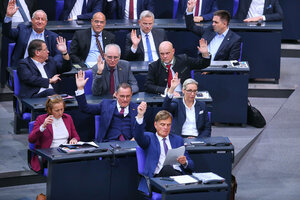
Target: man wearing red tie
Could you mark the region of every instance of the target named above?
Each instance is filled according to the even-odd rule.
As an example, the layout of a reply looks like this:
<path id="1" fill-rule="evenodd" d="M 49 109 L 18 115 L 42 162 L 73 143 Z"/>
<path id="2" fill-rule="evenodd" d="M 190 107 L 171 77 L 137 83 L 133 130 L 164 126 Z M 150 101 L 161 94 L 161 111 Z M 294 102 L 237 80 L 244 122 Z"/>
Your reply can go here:
<path id="1" fill-rule="evenodd" d="M 210 55 L 207 48 L 207 43 L 204 39 L 200 39 L 198 49 L 200 53 L 200 56 L 196 58 L 189 57 L 185 54 L 174 56 L 175 50 L 171 42 L 167 41 L 162 42 L 159 47 L 159 51 L 160 57 L 157 61 L 150 63 L 145 86 L 146 86 L 146 91 L 151 93 L 155 93 L 162 94 L 166 93 L 169 88 L 171 84 L 171 81 L 176 72 L 178 72 L 178 76 L 181 80 L 181 84 L 178 85 L 175 90 L 174 95 L 178 96 L 182 86 L 183 82 L 187 79 L 191 77 L 191 69 L 202 69 L 209 66 L 210 62 Z"/>
<path id="2" fill-rule="evenodd" d="M 213 13 L 218 10 L 217 3 L 217 1 L 215 0 L 194 0 L 196 1 L 196 5 L 193 11 L 194 21 L 196 22 L 207 21 L 212 20 L 213 16 Z"/>

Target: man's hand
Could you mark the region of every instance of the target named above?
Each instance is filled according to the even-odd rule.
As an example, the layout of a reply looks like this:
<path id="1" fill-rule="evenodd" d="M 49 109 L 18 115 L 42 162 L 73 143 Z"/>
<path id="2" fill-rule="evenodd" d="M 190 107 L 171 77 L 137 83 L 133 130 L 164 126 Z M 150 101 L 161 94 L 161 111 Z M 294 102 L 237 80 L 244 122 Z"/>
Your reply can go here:
<path id="1" fill-rule="evenodd" d="M 52 124 L 53 122 L 53 115 L 49 115 L 44 121 L 44 124 L 43 122 L 42 126 L 44 129 L 46 128 L 48 124 Z"/>
<path id="2" fill-rule="evenodd" d="M 11 17 L 16 13 L 19 8 L 20 7 L 15 7 L 16 3 L 16 0 L 10 0 L 8 3 L 6 14 L 7 17 Z"/>
<path id="3" fill-rule="evenodd" d="M 194 7 L 196 6 L 196 1 L 194 0 L 188 0 L 187 5 L 187 11 L 189 12 L 193 12 Z"/>
<path id="4" fill-rule="evenodd" d="M 77 144 L 78 142 L 76 138 L 72 138 L 69 142 L 69 144 Z"/>
<path id="5" fill-rule="evenodd" d="M 137 49 L 138 45 L 141 40 L 141 36 L 140 34 L 138 38 L 136 32 L 136 30 L 134 29 L 132 29 L 131 34 L 131 39 L 133 46 L 134 49 Z"/>
<path id="6" fill-rule="evenodd" d="M 175 89 L 176 89 L 176 88 L 180 83 L 180 79 L 178 79 L 178 72 L 176 72 L 172 80 L 171 81 L 171 85 L 168 92 L 170 93 L 168 94 L 173 94 Z"/>
<path id="7" fill-rule="evenodd" d="M 56 38 L 57 44 L 56 46 L 59 51 L 63 54 L 67 53 L 66 39 L 60 36 Z"/>
<path id="8" fill-rule="evenodd" d="M 207 41 L 203 38 L 202 37 L 199 41 L 199 46 L 197 46 L 197 47 L 199 51 L 202 55 L 202 57 L 207 57 L 205 58 L 209 57 L 208 49 L 207 45 Z"/>
<path id="9" fill-rule="evenodd" d="M 204 20 L 205 19 L 201 16 L 194 16 L 194 18 L 193 19 L 195 23 L 198 23 Z"/>
<path id="10" fill-rule="evenodd" d="M 186 157 L 184 156 L 179 156 L 177 159 L 178 162 L 182 165 L 186 165 L 187 161 Z"/>
<path id="11" fill-rule="evenodd" d="M 51 79 L 50 77 L 49 82 L 51 84 L 54 84 L 61 80 L 59 76 L 61 75 L 59 74 L 54 75 Z"/>
<path id="12" fill-rule="evenodd" d="M 84 90 L 84 87 L 89 78 L 86 78 L 85 80 L 85 72 L 81 70 L 76 74 L 75 74 L 77 89 L 80 90 Z"/>
<path id="13" fill-rule="evenodd" d="M 98 75 L 102 74 L 104 68 L 105 62 L 105 60 L 102 60 L 102 58 L 100 54 L 97 60 L 97 68 L 98 66 L 97 74 L 100 74 Z"/>
<path id="14" fill-rule="evenodd" d="M 137 117 L 141 119 L 142 118 L 143 118 L 147 108 L 147 103 L 143 101 L 142 101 L 138 107 L 137 109 L 138 113 Z"/>
<path id="15" fill-rule="evenodd" d="M 247 22 L 253 22 L 262 21 L 263 20 L 263 16 L 257 16 L 259 17 L 254 17 L 245 19 L 242 21 Z"/>

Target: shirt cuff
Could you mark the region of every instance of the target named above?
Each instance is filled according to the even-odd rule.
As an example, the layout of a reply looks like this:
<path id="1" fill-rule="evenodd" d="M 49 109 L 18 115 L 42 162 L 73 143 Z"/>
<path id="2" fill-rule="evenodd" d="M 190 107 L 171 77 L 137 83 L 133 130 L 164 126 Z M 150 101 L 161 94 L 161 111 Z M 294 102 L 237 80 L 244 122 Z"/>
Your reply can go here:
<path id="1" fill-rule="evenodd" d="M 172 99 L 174 95 L 174 93 L 170 94 L 171 93 L 167 92 L 168 98 Z"/>
<path id="2" fill-rule="evenodd" d="M 134 49 L 132 45 L 131 47 L 131 51 L 134 53 L 136 53 L 137 49 Z"/>
<path id="3" fill-rule="evenodd" d="M 265 15 L 262 15 L 263 21 L 266 21 L 266 19 Z"/>
<path id="4" fill-rule="evenodd" d="M 76 90 L 75 93 L 76 96 L 80 96 L 80 95 L 84 94 L 84 90 Z"/>
<path id="5" fill-rule="evenodd" d="M 4 21 L 6 23 L 8 23 L 12 21 L 12 17 L 5 16 Z"/>
<path id="6" fill-rule="evenodd" d="M 41 125 L 39 129 L 40 131 L 41 132 L 45 132 L 43 131 L 47 128 L 43 128 L 43 125 Z"/>
<path id="7" fill-rule="evenodd" d="M 145 118 L 138 118 L 136 115 L 136 121 L 140 126 L 143 122 L 143 119 Z"/>
<path id="8" fill-rule="evenodd" d="M 186 15 L 190 15 L 193 14 L 193 11 L 192 12 L 188 12 L 188 10 L 186 9 Z M 193 9 L 194 10 L 194 9 Z"/>

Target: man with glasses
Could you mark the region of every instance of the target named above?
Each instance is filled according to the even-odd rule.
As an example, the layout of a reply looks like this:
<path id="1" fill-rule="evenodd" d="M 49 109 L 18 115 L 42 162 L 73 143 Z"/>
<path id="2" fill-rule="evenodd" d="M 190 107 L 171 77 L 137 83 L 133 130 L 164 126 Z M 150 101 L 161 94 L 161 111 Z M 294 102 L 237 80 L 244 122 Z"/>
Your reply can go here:
<path id="1" fill-rule="evenodd" d="M 114 94 L 118 85 L 122 83 L 127 83 L 131 86 L 133 94 L 139 91 L 138 85 L 136 80 L 131 71 L 130 63 L 124 60 L 120 60 L 121 52 L 120 47 L 116 44 L 108 44 L 105 49 L 104 61 L 100 55 L 97 63 L 93 68 L 93 78 L 92 91 L 93 95 L 98 95 L 96 96 L 107 94 Z"/>
<path id="2" fill-rule="evenodd" d="M 131 102 L 132 92 L 131 86 L 126 83 L 121 83 L 118 87 L 115 93 L 116 100 L 112 99 L 104 99 L 98 104 L 87 104 L 86 98 L 84 92 L 84 87 L 87 81 L 85 77 L 85 73 L 83 71 L 79 71 L 76 75 L 76 81 L 77 89 L 75 92 L 79 108 L 82 112 L 95 115 L 100 115 L 101 117 L 99 129 L 98 134 L 96 137 L 96 142 L 120 141 L 129 140 L 133 138 L 132 132 L 135 122 L 135 118 L 137 114 L 137 104 Z"/>
<path id="3" fill-rule="evenodd" d="M 18 76 L 20 80 L 20 98 L 44 97 L 49 96 L 55 94 L 59 92 L 57 83 L 61 80 L 59 76 L 64 72 L 72 70 L 72 64 L 69 56 L 67 50 L 66 44 L 66 40 L 61 37 L 57 37 L 57 47 L 58 51 L 62 54 L 63 58 L 63 64 L 61 65 L 56 63 L 53 58 L 49 55 L 49 51 L 46 44 L 43 40 L 36 39 L 31 41 L 28 48 L 28 57 L 24 59 L 20 60 L 17 70 Z"/>
<path id="4" fill-rule="evenodd" d="M 183 137 L 211 137 L 211 126 L 208 114 L 205 103 L 195 99 L 197 95 L 198 87 L 198 82 L 193 79 L 186 79 L 183 84 L 182 92 L 184 96 L 182 99 L 173 99 L 174 95 L 174 91 L 176 87 L 180 84 L 180 79 L 178 79 L 178 74 L 177 72 L 171 82 L 171 86 L 166 96 L 163 104 L 163 108 L 171 112 L 173 116 L 173 120 L 171 132 L 175 134 L 181 135 Z"/>
<path id="5" fill-rule="evenodd" d="M 93 15 L 91 22 L 92 27 L 88 29 L 76 31 L 74 34 L 72 41 L 70 45 L 70 56 L 73 64 L 77 64 L 84 68 L 89 67 L 87 68 L 92 68 L 97 62 L 99 55 L 104 59 L 104 49 L 107 44 L 114 43 L 115 37 L 113 34 L 107 31 L 103 30 L 106 24 L 106 18 L 104 14 L 100 12 L 98 12 Z"/>

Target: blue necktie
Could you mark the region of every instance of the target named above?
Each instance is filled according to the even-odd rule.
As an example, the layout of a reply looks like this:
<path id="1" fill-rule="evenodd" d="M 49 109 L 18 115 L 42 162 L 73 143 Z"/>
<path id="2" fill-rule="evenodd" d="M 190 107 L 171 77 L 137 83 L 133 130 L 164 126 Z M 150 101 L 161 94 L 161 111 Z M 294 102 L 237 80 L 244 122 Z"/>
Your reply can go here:
<path id="1" fill-rule="evenodd" d="M 16 0 L 16 5 L 20 8 L 18 9 L 24 21 L 25 22 L 29 21 L 29 20 L 26 15 L 23 8 L 22 7 L 21 2 L 20 4 L 19 0 Z"/>
<path id="2" fill-rule="evenodd" d="M 150 62 L 153 61 L 152 52 L 150 42 L 148 36 L 148 34 L 146 34 L 146 41 L 148 54 L 148 58 Z"/>
<path id="3" fill-rule="evenodd" d="M 168 147 L 166 143 L 166 138 L 163 138 L 163 143 L 165 155 L 167 155 L 168 149 Z"/>
<path id="4" fill-rule="evenodd" d="M 83 3 L 82 10 L 81 14 L 86 14 L 87 12 L 86 0 L 84 0 Z"/>

